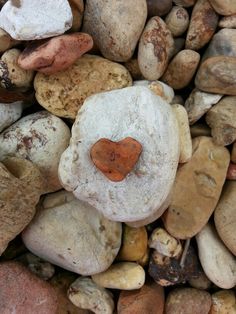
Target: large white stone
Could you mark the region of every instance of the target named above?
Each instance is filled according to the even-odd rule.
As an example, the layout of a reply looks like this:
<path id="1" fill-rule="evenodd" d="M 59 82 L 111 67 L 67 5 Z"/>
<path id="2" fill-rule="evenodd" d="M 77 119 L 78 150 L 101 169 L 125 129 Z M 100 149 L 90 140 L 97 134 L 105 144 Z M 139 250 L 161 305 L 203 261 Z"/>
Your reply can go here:
<path id="1" fill-rule="evenodd" d="M 49 0 L 8 0 L 0 12 L 0 27 L 10 34 L 12 38 L 19 40 L 32 40 L 46 38 L 62 34 L 72 26 L 72 14 L 70 6 L 67 0 L 47 1 Z"/>
<path id="2" fill-rule="evenodd" d="M 68 148 L 61 157 L 59 168 L 59 176 L 65 189 L 72 191 L 76 197 L 89 203 L 100 211 L 111 220 L 127 222 L 141 220 L 153 215 L 165 201 L 171 189 L 175 176 L 179 158 L 179 138 L 177 122 L 170 105 L 161 98 L 157 96 L 146 87 L 136 86 L 98 94 L 87 98 L 78 114 L 72 129 L 72 137 Z M 119 182 L 110 181 L 104 174 L 95 167 L 90 156 L 90 149 L 99 139 L 106 138 L 112 141 L 119 141 L 127 137 L 131 137 L 139 142 L 142 146 L 142 152 L 135 166 L 125 179 Z"/>

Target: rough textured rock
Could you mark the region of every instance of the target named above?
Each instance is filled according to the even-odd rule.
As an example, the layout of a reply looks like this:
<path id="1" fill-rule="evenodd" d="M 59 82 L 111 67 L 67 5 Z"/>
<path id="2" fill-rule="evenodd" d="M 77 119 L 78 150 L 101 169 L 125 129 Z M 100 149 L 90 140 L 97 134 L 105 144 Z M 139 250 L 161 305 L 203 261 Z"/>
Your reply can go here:
<path id="1" fill-rule="evenodd" d="M 190 313 L 195 314 L 208 314 L 211 307 L 212 300 L 211 302 L 211 295 L 207 292 L 202 290 L 198 290 L 193 288 L 178 288 L 176 289 L 171 291 L 168 296 L 166 300 L 165 309 L 165 313 L 168 314 L 177 314 L 175 313 L 188 314 Z"/>
<path id="2" fill-rule="evenodd" d="M 147 249 L 148 236 L 145 227 L 135 228 L 130 227 L 124 224 L 123 229 L 123 236 L 122 245 L 118 255 L 118 259 L 120 260 L 127 261 L 137 261 L 142 258 L 145 254 Z"/>
<path id="3" fill-rule="evenodd" d="M 10 104 L 0 103 L 0 132 L 4 129 L 12 124 L 21 117 L 22 112 L 23 108 L 23 104 L 22 101 L 18 101 Z"/>
<path id="4" fill-rule="evenodd" d="M 117 307 L 117 313 L 120 314 L 163 314 L 164 308 L 165 299 L 164 294 L 164 289 L 160 286 L 155 283 L 146 283 L 141 289 L 133 291 L 122 291 L 120 294 Z"/>
<path id="5" fill-rule="evenodd" d="M 64 188 L 73 192 L 76 197 L 89 203 L 110 219 L 117 221 L 131 222 L 141 220 L 152 216 L 162 206 L 170 192 L 174 179 L 179 158 L 179 147 L 178 126 L 170 105 L 154 94 L 147 87 L 136 86 L 110 92 L 97 94 L 87 99 L 78 114 L 72 130 L 72 136 L 69 148 L 63 153 L 60 163 L 59 175 Z M 106 138 L 116 142 L 130 136 L 137 140 L 142 146 L 142 152 L 136 166 L 123 181 L 113 182 L 104 176 L 94 165 L 89 155 L 92 145 L 102 138 Z"/>
<path id="6" fill-rule="evenodd" d="M 8 89 L 19 88 L 26 90 L 30 88 L 33 80 L 34 72 L 31 70 L 25 70 L 21 68 L 17 65 L 17 60 L 21 52 L 19 49 L 12 49 L 8 50 L 1 56 L 0 63 L 0 83 L 1 87 Z"/>
<path id="7" fill-rule="evenodd" d="M 174 50 L 174 41 L 171 33 L 164 21 L 160 17 L 156 16 L 149 20 L 145 27 L 139 42 L 138 53 L 138 61 L 141 73 L 146 79 L 151 80 L 156 80 L 160 78 L 163 74 L 166 69 L 169 60 Z"/>
<path id="8" fill-rule="evenodd" d="M 228 16 L 226 16 L 222 17 L 219 22 L 218 26 L 222 28 L 228 28 L 230 29 L 234 28 L 235 30 L 236 26 L 236 14 Z"/>
<path id="9" fill-rule="evenodd" d="M 173 0 L 173 2 L 177 5 L 185 7 L 189 7 L 193 6 L 196 2 L 198 0 Z"/>
<path id="10" fill-rule="evenodd" d="M 161 16 L 165 15 L 171 10 L 172 6 L 172 1 L 170 0 L 147 0 L 148 16 L 150 17 L 157 16 Z"/>
<path id="11" fill-rule="evenodd" d="M 219 287 L 225 289 L 229 289 L 233 288 L 236 284 L 236 262 L 235 258 L 231 253 L 226 247 L 220 239 L 215 229 L 211 225 L 207 224 L 200 232 L 196 237 L 197 242 L 198 246 L 198 253 L 200 261 L 205 273 L 212 282 Z"/>
<path id="12" fill-rule="evenodd" d="M 170 86 L 175 89 L 181 89 L 185 87 L 189 84 L 195 73 L 197 69 L 200 59 L 200 54 L 192 50 L 184 49 L 186 50 L 181 50 L 171 61 L 168 66 L 166 71 L 162 77 L 161 79 Z M 180 73 L 182 74 L 180 80 Z"/>
<path id="13" fill-rule="evenodd" d="M 2 29 L 0 27 L 0 51 L 1 53 L 6 51 L 7 50 L 11 48 L 21 42 L 15 40 L 6 32 Z"/>
<path id="14" fill-rule="evenodd" d="M 165 226 L 168 232 L 173 236 L 180 239 L 185 239 L 190 238 L 195 235 L 204 227 L 214 210 L 220 196 L 223 185 L 225 180 L 230 157 L 227 149 L 221 146 L 215 145 L 211 137 L 198 137 L 193 140 L 193 155 L 190 161 L 178 169 L 172 194 L 172 200 L 168 210 L 165 212 L 163 217 Z"/>
<path id="15" fill-rule="evenodd" d="M 224 1 L 220 0 L 209 0 L 211 4 L 215 10 L 217 12 L 222 15 L 229 15 L 236 14 L 236 2 L 233 0 L 228 0 Z"/>
<path id="16" fill-rule="evenodd" d="M 219 203 L 218 203 L 214 213 L 215 226 L 220 237 L 225 244 L 232 253 L 236 256 L 236 215 L 235 211 L 236 191 L 236 181 L 227 181 L 224 187 Z"/>
<path id="17" fill-rule="evenodd" d="M 10 34 L 12 38 L 19 40 L 32 40 L 51 37 L 62 34 L 72 26 L 72 13 L 69 4 L 67 0 L 58 0 L 56 7 L 54 2 L 50 2 L 46 0 L 36 1 L 38 0 L 13 0 L 11 1 L 7 1 L 0 13 L 0 27 Z"/>
<path id="18" fill-rule="evenodd" d="M 72 193 L 62 191 L 47 196 L 44 200 L 37 214 L 31 223 L 24 231 L 22 235 L 24 243 L 28 249 L 38 256 L 52 263 L 74 272 L 84 275 L 89 275 L 101 272 L 107 269 L 111 264 L 115 258 L 119 250 L 121 242 L 121 224 L 109 221 L 93 208 L 87 204 L 75 199 Z"/>
<path id="19" fill-rule="evenodd" d="M 145 0 L 135 0 L 131 2 L 124 0 L 119 1 L 113 0 L 109 1 L 103 0 L 87 0 L 85 8 L 83 26 L 83 31 L 89 34 L 93 37 L 95 43 L 99 48 L 103 56 L 110 60 L 122 62 L 129 60 L 132 56 L 139 38 L 144 27 L 147 16 L 147 5 Z"/>
<path id="20" fill-rule="evenodd" d="M 84 12 L 84 1 L 82 0 L 69 0 L 69 2 L 71 9 L 73 17 L 72 26 L 70 30 L 74 32 L 79 30 L 81 26 Z"/>
<path id="21" fill-rule="evenodd" d="M 189 124 L 191 125 L 193 124 L 201 118 L 212 106 L 218 102 L 219 102 L 222 97 L 222 95 L 220 95 L 208 93 L 203 92 L 195 88 L 190 94 L 186 101 L 185 102 L 184 106 L 188 114 Z"/>
<path id="22" fill-rule="evenodd" d="M 235 292 L 231 290 L 221 290 L 213 294 L 212 295 L 212 306 L 210 311 L 209 314 L 232 314 L 236 313 L 236 303 Z"/>
<path id="23" fill-rule="evenodd" d="M 68 126 L 60 119 L 45 111 L 41 111 L 24 117 L 5 130 L 0 135 L 0 160 L 3 160 L 8 155 L 30 160 L 38 167 L 43 175 L 47 180 L 47 185 L 45 188 L 45 193 L 55 191 L 60 189 L 61 185 L 58 178 L 58 166 L 60 157 L 62 153 L 68 145 L 70 137 L 70 132 Z"/>
<path id="24" fill-rule="evenodd" d="M 192 142 L 191 138 L 190 129 L 188 121 L 188 116 L 185 108 L 181 105 L 176 104 L 171 106 L 176 116 L 176 118 L 178 122 L 179 129 L 180 145 L 180 152 L 179 163 L 183 163 L 187 162 L 191 159 L 192 155 Z"/>
<path id="25" fill-rule="evenodd" d="M 236 123 L 235 119 L 236 115 L 236 96 L 227 96 L 222 99 L 214 106 L 210 109 L 206 115 L 206 123 L 210 126 L 213 139 L 216 144 L 225 146 L 233 143 L 236 139 Z"/>
<path id="26" fill-rule="evenodd" d="M 187 30 L 189 23 L 189 16 L 187 11 L 185 8 L 177 6 L 174 6 L 166 17 L 165 20 L 165 22 L 167 26 L 171 32 L 174 37 L 176 37 L 180 36 Z"/>
<path id="27" fill-rule="evenodd" d="M 57 297 L 56 293 L 53 288 L 49 284 L 42 280 L 37 277 L 33 274 L 26 268 L 20 264 L 15 262 L 6 262 L 0 264 L 0 295 L 1 313 L 27 313 L 42 314 L 40 313 L 49 314 L 57 314 Z"/>
<path id="28" fill-rule="evenodd" d="M 40 73 L 37 74 L 34 81 L 34 85 L 36 92 L 36 98 L 41 105 L 49 111 L 58 116 L 74 119 L 78 111 L 83 104 L 84 100 L 90 95 L 105 91 L 122 88 L 132 85 L 132 79 L 126 68 L 119 64 L 110 61 L 98 56 L 88 55 L 84 55 L 75 62 L 69 69 L 50 76 Z"/>
<path id="29" fill-rule="evenodd" d="M 145 272 L 143 268 L 139 265 L 135 263 L 131 262 L 121 262 L 112 265 L 104 272 L 99 273 L 92 276 L 93 281 L 100 286 L 107 288 L 125 290 L 133 290 L 141 288 L 144 284 L 145 280 Z"/>
<path id="30" fill-rule="evenodd" d="M 72 33 L 74 34 L 63 35 L 52 38 L 47 41 L 37 42 L 31 42 L 23 51 L 19 56 L 18 61 L 18 65 L 22 68 L 26 70 L 35 70 L 42 73 L 48 74 L 53 74 L 57 72 L 65 70 L 71 66 L 75 61 L 85 53 L 91 49 L 93 45 L 93 40 L 91 36 L 87 34 L 83 33 Z"/>
<path id="31" fill-rule="evenodd" d="M 29 161 L 11 157 L 4 160 L 0 165 L 0 213 L 1 217 L 0 228 L 0 256 L 6 248 L 9 242 L 15 238 L 29 223 L 32 219 L 36 211 L 35 207 L 39 200 L 40 195 L 43 191 L 45 187 L 45 183 L 38 168 Z"/>
<path id="32" fill-rule="evenodd" d="M 89 278 L 84 277 L 80 277 L 70 285 L 68 292 L 68 296 L 71 302 L 75 305 L 83 309 L 87 309 L 91 311 L 96 314 L 112 314 L 114 310 L 114 304 L 113 297 L 111 292 L 99 286 L 95 283 Z"/>
<path id="33" fill-rule="evenodd" d="M 186 39 L 186 45 L 185 45 L 187 49 L 198 50 L 207 44 L 213 36 L 218 24 L 218 15 L 212 7 L 208 0 L 198 0 L 192 12 L 190 22 Z"/>

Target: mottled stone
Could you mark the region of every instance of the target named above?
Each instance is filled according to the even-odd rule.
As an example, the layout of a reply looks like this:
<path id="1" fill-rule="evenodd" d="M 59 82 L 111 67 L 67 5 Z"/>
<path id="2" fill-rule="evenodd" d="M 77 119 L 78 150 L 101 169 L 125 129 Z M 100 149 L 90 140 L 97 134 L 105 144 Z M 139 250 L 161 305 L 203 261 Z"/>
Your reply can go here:
<path id="1" fill-rule="evenodd" d="M 236 301 L 235 292 L 232 290 L 221 290 L 212 294 L 212 306 L 210 311 L 209 314 L 232 314 L 236 313 Z"/>
<path id="2" fill-rule="evenodd" d="M 177 37 L 182 35 L 183 34 L 184 34 L 188 27 L 189 23 L 189 16 L 187 11 L 185 8 L 177 6 L 174 6 L 166 17 L 165 20 L 165 22 L 167 26 L 171 32 L 174 37 Z"/>

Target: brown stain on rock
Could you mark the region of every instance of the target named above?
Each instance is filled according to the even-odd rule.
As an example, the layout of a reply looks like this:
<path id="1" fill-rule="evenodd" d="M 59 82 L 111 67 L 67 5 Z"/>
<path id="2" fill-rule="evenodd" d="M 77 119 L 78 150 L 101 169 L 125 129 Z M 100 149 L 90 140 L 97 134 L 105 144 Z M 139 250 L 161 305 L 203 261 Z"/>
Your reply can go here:
<path id="1" fill-rule="evenodd" d="M 21 0 L 11 0 L 11 3 L 14 7 L 19 8 L 21 7 Z"/>

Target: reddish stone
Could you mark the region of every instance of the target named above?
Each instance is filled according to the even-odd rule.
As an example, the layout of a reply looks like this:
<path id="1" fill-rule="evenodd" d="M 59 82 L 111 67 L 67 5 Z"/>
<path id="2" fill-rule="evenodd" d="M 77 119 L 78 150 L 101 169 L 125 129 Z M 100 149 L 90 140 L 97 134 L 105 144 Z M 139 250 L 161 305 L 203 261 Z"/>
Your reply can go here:
<path id="1" fill-rule="evenodd" d="M 230 163 L 227 171 L 227 177 L 225 177 L 229 180 L 236 180 L 236 164 L 232 163 Z"/>
<path id="2" fill-rule="evenodd" d="M 8 314 L 12 313 L 21 314 L 57 314 L 57 297 L 56 293 L 54 289 L 51 285 L 44 281 L 40 279 L 33 274 L 24 266 L 16 262 L 6 262 L 0 264 L 0 310 L 1 314 Z"/>

